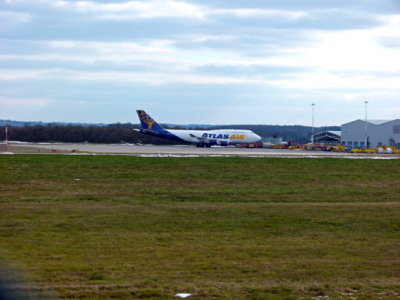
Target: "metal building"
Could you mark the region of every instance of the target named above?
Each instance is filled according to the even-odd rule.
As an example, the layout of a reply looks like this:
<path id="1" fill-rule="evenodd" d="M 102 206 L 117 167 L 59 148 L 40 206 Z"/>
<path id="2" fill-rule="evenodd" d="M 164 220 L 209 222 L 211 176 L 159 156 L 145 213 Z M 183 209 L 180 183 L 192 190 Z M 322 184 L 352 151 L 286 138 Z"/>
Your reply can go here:
<path id="1" fill-rule="evenodd" d="M 370 120 L 366 122 L 363 120 L 357 120 L 347 123 L 341 125 L 341 144 L 351 148 L 365 148 L 365 141 L 368 140 L 368 148 L 375 148 L 381 145 L 390 146 L 395 146 L 400 150 L 400 119 L 396 119 L 394 120 Z"/>
<path id="2" fill-rule="evenodd" d="M 314 135 L 314 143 L 318 144 L 335 145 L 340 144 L 341 138 L 341 132 L 339 131 L 323 131 L 325 132 L 321 132 Z"/>

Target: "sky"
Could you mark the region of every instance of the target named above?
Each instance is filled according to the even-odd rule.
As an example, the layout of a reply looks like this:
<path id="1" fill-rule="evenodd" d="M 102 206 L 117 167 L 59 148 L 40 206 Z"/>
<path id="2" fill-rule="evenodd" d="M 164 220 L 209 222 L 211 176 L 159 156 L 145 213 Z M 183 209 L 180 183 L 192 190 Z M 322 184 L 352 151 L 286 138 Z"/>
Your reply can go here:
<path id="1" fill-rule="evenodd" d="M 339 125 L 365 116 L 366 100 L 368 119 L 400 119 L 400 0 L 282 0 L 278 1 L 260 0 L 207 0 L 83 1 L 45 0 L 0 0 L 0 119 L 25 121 L 105 123 L 126 122 L 138 123 L 135 109 L 145 109 L 157 122 L 177 124 L 247 124 L 312 125 L 312 103 L 314 103 L 315 126 Z"/>

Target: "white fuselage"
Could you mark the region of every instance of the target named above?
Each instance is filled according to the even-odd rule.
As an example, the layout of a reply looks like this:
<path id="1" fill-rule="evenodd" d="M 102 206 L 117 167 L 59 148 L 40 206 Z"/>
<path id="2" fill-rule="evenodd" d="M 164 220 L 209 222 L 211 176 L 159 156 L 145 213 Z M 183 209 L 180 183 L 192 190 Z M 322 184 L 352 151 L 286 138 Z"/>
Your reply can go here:
<path id="1" fill-rule="evenodd" d="M 205 144 L 219 145 L 240 144 L 255 143 L 260 141 L 261 137 L 249 130 L 224 129 L 214 130 L 168 130 L 169 132 L 178 137 L 186 142 L 196 144 L 204 143 Z"/>

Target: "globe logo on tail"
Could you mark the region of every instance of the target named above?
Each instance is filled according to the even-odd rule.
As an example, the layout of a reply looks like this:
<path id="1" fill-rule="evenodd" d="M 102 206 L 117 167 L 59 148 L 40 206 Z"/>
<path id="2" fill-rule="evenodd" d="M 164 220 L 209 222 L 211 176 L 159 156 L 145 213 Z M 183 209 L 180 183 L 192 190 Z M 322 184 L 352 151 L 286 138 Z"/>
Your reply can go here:
<path id="1" fill-rule="evenodd" d="M 150 129 L 151 130 L 154 123 L 156 123 L 146 112 L 142 111 L 138 114 L 140 115 L 140 119 L 146 124 L 148 125 L 148 129 Z"/>

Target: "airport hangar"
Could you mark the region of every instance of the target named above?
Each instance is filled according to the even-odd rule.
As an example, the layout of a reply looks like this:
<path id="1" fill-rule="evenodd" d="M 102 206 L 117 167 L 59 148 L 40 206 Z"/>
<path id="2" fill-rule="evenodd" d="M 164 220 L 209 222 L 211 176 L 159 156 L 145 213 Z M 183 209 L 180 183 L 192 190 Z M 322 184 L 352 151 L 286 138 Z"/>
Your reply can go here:
<path id="1" fill-rule="evenodd" d="M 368 148 L 375 148 L 381 146 L 394 146 L 400 149 L 400 119 L 393 120 L 370 120 L 366 122 L 363 120 L 356 120 L 341 125 L 341 131 L 326 131 L 318 133 L 314 135 L 314 140 L 316 143 L 331 144 L 335 145 L 340 144 L 349 148 L 365 148 L 365 143 L 366 135 L 368 138 Z"/>
<path id="2" fill-rule="evenodd" d="M 367 148 L 375 148 L 379 146 L 395 146 L 400 149 L 400 119 L 396 119 L 394 120 L 370 120 L 366 122 L 363 120 L 357 120 L 341 125 L 341 144 L 350 148 L 365 148 L 366 135 L 368 140 Z"/>

